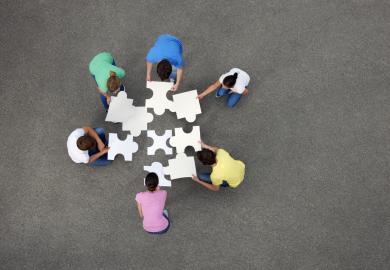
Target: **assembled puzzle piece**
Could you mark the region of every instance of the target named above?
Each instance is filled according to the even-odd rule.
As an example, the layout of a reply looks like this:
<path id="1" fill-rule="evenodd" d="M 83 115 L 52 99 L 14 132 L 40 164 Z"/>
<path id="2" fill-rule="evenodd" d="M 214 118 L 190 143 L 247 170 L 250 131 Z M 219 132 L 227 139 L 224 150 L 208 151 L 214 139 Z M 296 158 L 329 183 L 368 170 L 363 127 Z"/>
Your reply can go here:
<path id="1" fill-rule="evenodd" d="M 118 154 L 122 154 L 123 156 L 125 161 L 132 161 L 132 154 L 138 151 L 138 145 L 137 143 L 133 141 L 133 136 L 128 134 L 125 140 L 120 140 L 117 135 L 116 133 L 109 133 L 109 143 L 108 145 L 110 148 L 108 152 L 108 160 L 114 160 L 115 156 Z"/>
<path id="2" fill-rule="evenodd" d="M 164 172 L 164 168 L 161 163 L 157 162 L 154 162 L 150 165 L 152 166 L 144 166 L 144 170 L 149 172 L 153 172 L 157 174 L 159 179 L 159 186 L 171 187 L 171 181 L 165 178 Z"/>
<path id="3" fill-rule="evenodd" d="M 142 130 L 147 130 L 147 124 L 153 121 L 153 114 L 152 114 L 148 112 L 146 107 L 134 107 L 134 110 L 132 116 L 125 121 L 122 125 L 122 130 L 125 131 L 130 131 L 131 134 L 136 137 L 140 135 Z"/>
<path id="4" fill-rule="evenodd" d="M 133 103 L 133 99 L 128 99 L 127 96 L 126 92 L 122 91 L 120 91 L 117 96 L 112 96 L 111 99 L 110 105 L 106 117 L 105 121 L 113 122 L 115 123 L 119 122 L 123 122 L 125 121 L 132 116 L 134 109 Z"/>
<path id="5" fill-rule="evenodd" d="M 197 98 L 198 95 L 197 90 L 192 90 L 182 93 L 173 95 L 173 100 L 174 104 L 173 107 L 173 111 L 176 112 L 178 120 L 179 119 L 184 118 L 189 122 L 193 122 L 196 120 L 196 116 L 197 114 L 201 114 L 201 109 L 199 101 Z"/>
<path id="6" fill-rule="evenodd" d="M 188 177 L 192 177 L 192 175 L 196 175 L 196 169 L 194 157 L 190 156 L 190 157 L 186 156 L 184 153 L 180 153 L 173 159 L 169 159 L 168 162 L 169 165 L 166 167 L 164 167 L 164 174 L 169 174 L 171 179 L 175 179 Z"/>
<path id="7" fill-rule="evenodd" d="M 201 141 L 200 132 L 200 127 L 198 126 L 193 126 L 192 132 L 188 133 L 185 133 L 182 128 L 175 128 L 175 134 L 169 141 L 172 146 L 176 148 L 176 153 L 184 153 L 187 146 L 192 146 L 196 152 L 201 150 L 201 146 L 200 141 Z"/>
<path id="8" fill-rule="evenodd" d="M 167 98 L 167 92 L 172 88 L 173 84 L 172 82 L 166 82 L 148 81 L 146 85 L 146 87 L 152 90 L 153 94 L 152 98 L 146 100 L 144 105 L 148 108 L 153 108 L 156 115 L 161 115 L 166 111 L 164 110 L 169 109 L 172 113 L 173 111 L 173 102 Z"/>
<path id="9" fill-rule="evenodd" d="M 147 136 L 153 139 L 153 145 L 147 148 L 147 155 L 154 155 L 157 149 L 163 149 L 166 155 L 171 155 L 172 153 L 172 149 L 171 147 L 167 145 L 167 140 L 171 138 L 172 136 L 172 130 L 166 130 L 164 134 L 162 136 L 158 136 L 154 130 L 148 130 L 147 132 Z"/>

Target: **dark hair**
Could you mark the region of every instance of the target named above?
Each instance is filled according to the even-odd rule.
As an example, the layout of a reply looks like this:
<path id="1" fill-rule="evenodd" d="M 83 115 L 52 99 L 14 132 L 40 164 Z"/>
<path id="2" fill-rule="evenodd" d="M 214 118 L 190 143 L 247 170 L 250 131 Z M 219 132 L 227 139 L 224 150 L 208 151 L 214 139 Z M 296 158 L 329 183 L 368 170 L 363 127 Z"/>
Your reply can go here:
<path id="1" fill-rule="evenodd" d="M 202 149 L 202 150 L 197 152 L 197 156 L 200 161 L 205 165 L 212 165 L 216 163 L 216 154 L 212 151 L 208 149 Z"/>
<path id="2" fill-rule="evenodd" d="M 230 88 L 233 87 L 234 87 L 235 84 L 238 76 L 238 73 L 234 73 L 233 75 L 229 75 L 224 78 L 223 81 L 223 85 L 224 85 Z"/>
<path id="3" fill-rule="evenodd" d="M 157 73 L 162 81 L 164 81 L 168 79 L 172 72 L 172 66 L 168 60 L 164 59 L 160 61 L 157 66 Z"/>
<path id="4" fill-rule="evenodd" d="M 120 80 L 118 76 L 117 77 L 115 73 L 111 73 L 109 79 L 107 81 L 107 86 L 109 91 L 112 92 L 116 91 L 120 86 Z"/>
<path id="5" fill-rule="evenodd" d="M 145 178 L 145 186 L 147 187 L 148 191 L 152 191 L 151 192 L 155 191 L 158 185 L 159 181 L 158 177 L 156 173 L 151 172 L 150 174 L 149 172 Z"/>
<path id="6" fill-rule="evenodd" d="M 95 147 L 96 145 L 97 144 L 95 139 L 88 135 L 84 135 L 84 136 L 79 137 L 77 141 L 77 147 L 81 150 L 85 151 Z"/>

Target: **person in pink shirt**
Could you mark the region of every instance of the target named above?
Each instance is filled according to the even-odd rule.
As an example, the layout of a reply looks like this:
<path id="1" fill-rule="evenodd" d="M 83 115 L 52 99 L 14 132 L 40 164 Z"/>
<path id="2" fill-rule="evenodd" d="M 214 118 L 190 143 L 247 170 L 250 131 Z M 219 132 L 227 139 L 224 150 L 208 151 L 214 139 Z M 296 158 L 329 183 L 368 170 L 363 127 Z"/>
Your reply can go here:
<path id="1" fill-rule="evenodd" d="M 151 234 L 162 234 L 166 233 L 169 229 L 170 223 L 167 210 L 164 209 L 167 196 L 167 192 L 165 190 L 161 190 L 158 185 L 159 181 L 158 177 L 156 173 L 148 173 L 145 179 L 145 186 L 147 187 L 147 191 L 137 193 L 135 200 L 136 200 L 139 213 L 140 216 L 143 221 L 143 227 L 145 231 Z"/>

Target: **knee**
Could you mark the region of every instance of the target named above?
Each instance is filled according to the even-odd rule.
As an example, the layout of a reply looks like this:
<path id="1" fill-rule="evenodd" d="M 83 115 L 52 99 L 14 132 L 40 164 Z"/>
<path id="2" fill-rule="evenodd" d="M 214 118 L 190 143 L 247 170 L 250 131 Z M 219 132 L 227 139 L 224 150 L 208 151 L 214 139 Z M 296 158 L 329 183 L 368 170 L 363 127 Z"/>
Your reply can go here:
<path id="1" fill-rule="evenodd" d="M 100 134 L 99 135 L 103 134 L 104 135 L 105 134 L 104 129 L 99 127 L 100 128 L 95 128 L 96 133 Z"/>

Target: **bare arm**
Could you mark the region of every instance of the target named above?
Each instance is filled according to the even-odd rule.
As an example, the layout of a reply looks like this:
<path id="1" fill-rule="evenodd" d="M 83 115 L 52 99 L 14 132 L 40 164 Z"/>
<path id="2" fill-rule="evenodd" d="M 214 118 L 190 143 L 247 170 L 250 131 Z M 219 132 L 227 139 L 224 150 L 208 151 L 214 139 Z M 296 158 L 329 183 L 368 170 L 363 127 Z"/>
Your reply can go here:
<path id="1" fill-rule="evenodd" d="M 138 213 L 139 213 L 140 218 L 143 218 L 143 215 L 142 208 L 140 204 L 140 203 L 137 202 Z"/>
<path id="2" fill-rule="evenodd" d="M 193 175 L 192 178 L 193 180 L 206 188 L 212 191 L 216 191 L 215 192 L 220 190 L 220 186 L 218 186 L 204 182 L 200 180 L 197 176 Z"/>
<path id="3" fill-rule="evenodd" d="M 202 99 L 203 98 L 207 95 L 214 91 L 222 86 L 222 85 L 219 81 L 218 79 L 216 82 L 212 84 L 205 90 L 200 94 L 198 95 L 198 99 Z"/>
<path id="4" fill-rule="evenodd" d="M 177 69 L 177 73 L 176 84 L 172 87 L 172 91 L 176 91 L 181 83 L 182 82 L 184 70 L 182 68 L 178 68 L 180 69 Z"/>
<path id="5" fill-rule="evenodd" d="M 200 144 L 201 142 L 201 146 L 203 149 L 207 149 L 215 153 L 216 153 L 219 148 L 214 146 L 211 146 L 206 144 L 201 141 Z"/>
<path id="6" fill-rule="evenodd" d="M 97 144 L 99 151 L 102 151 L 105 147 L 104 143 L 102 141 L 94 129 L 90 127 L 83 127 L 83 129 L 87 135 L 88 135 L 93 138 L 94 138 L 97 143 Z"/>
<path id="7" fill-rule="evenodd" d="M 152 68 L 153 64 L 152 63 L 147 61 L 146 64 L 146 72 L 147 70 L 146 77 L 146 81 L 151 81 L 151 76 Z"/>
<path id="8" fill-rule="evenodd" d="M 91 156 L 90 157 L 88 163 L 90 164 L 94 162 L 102 156 L 107 153 L 108 153 L 109 147 L 105 147 L 103 150 Z"/>

